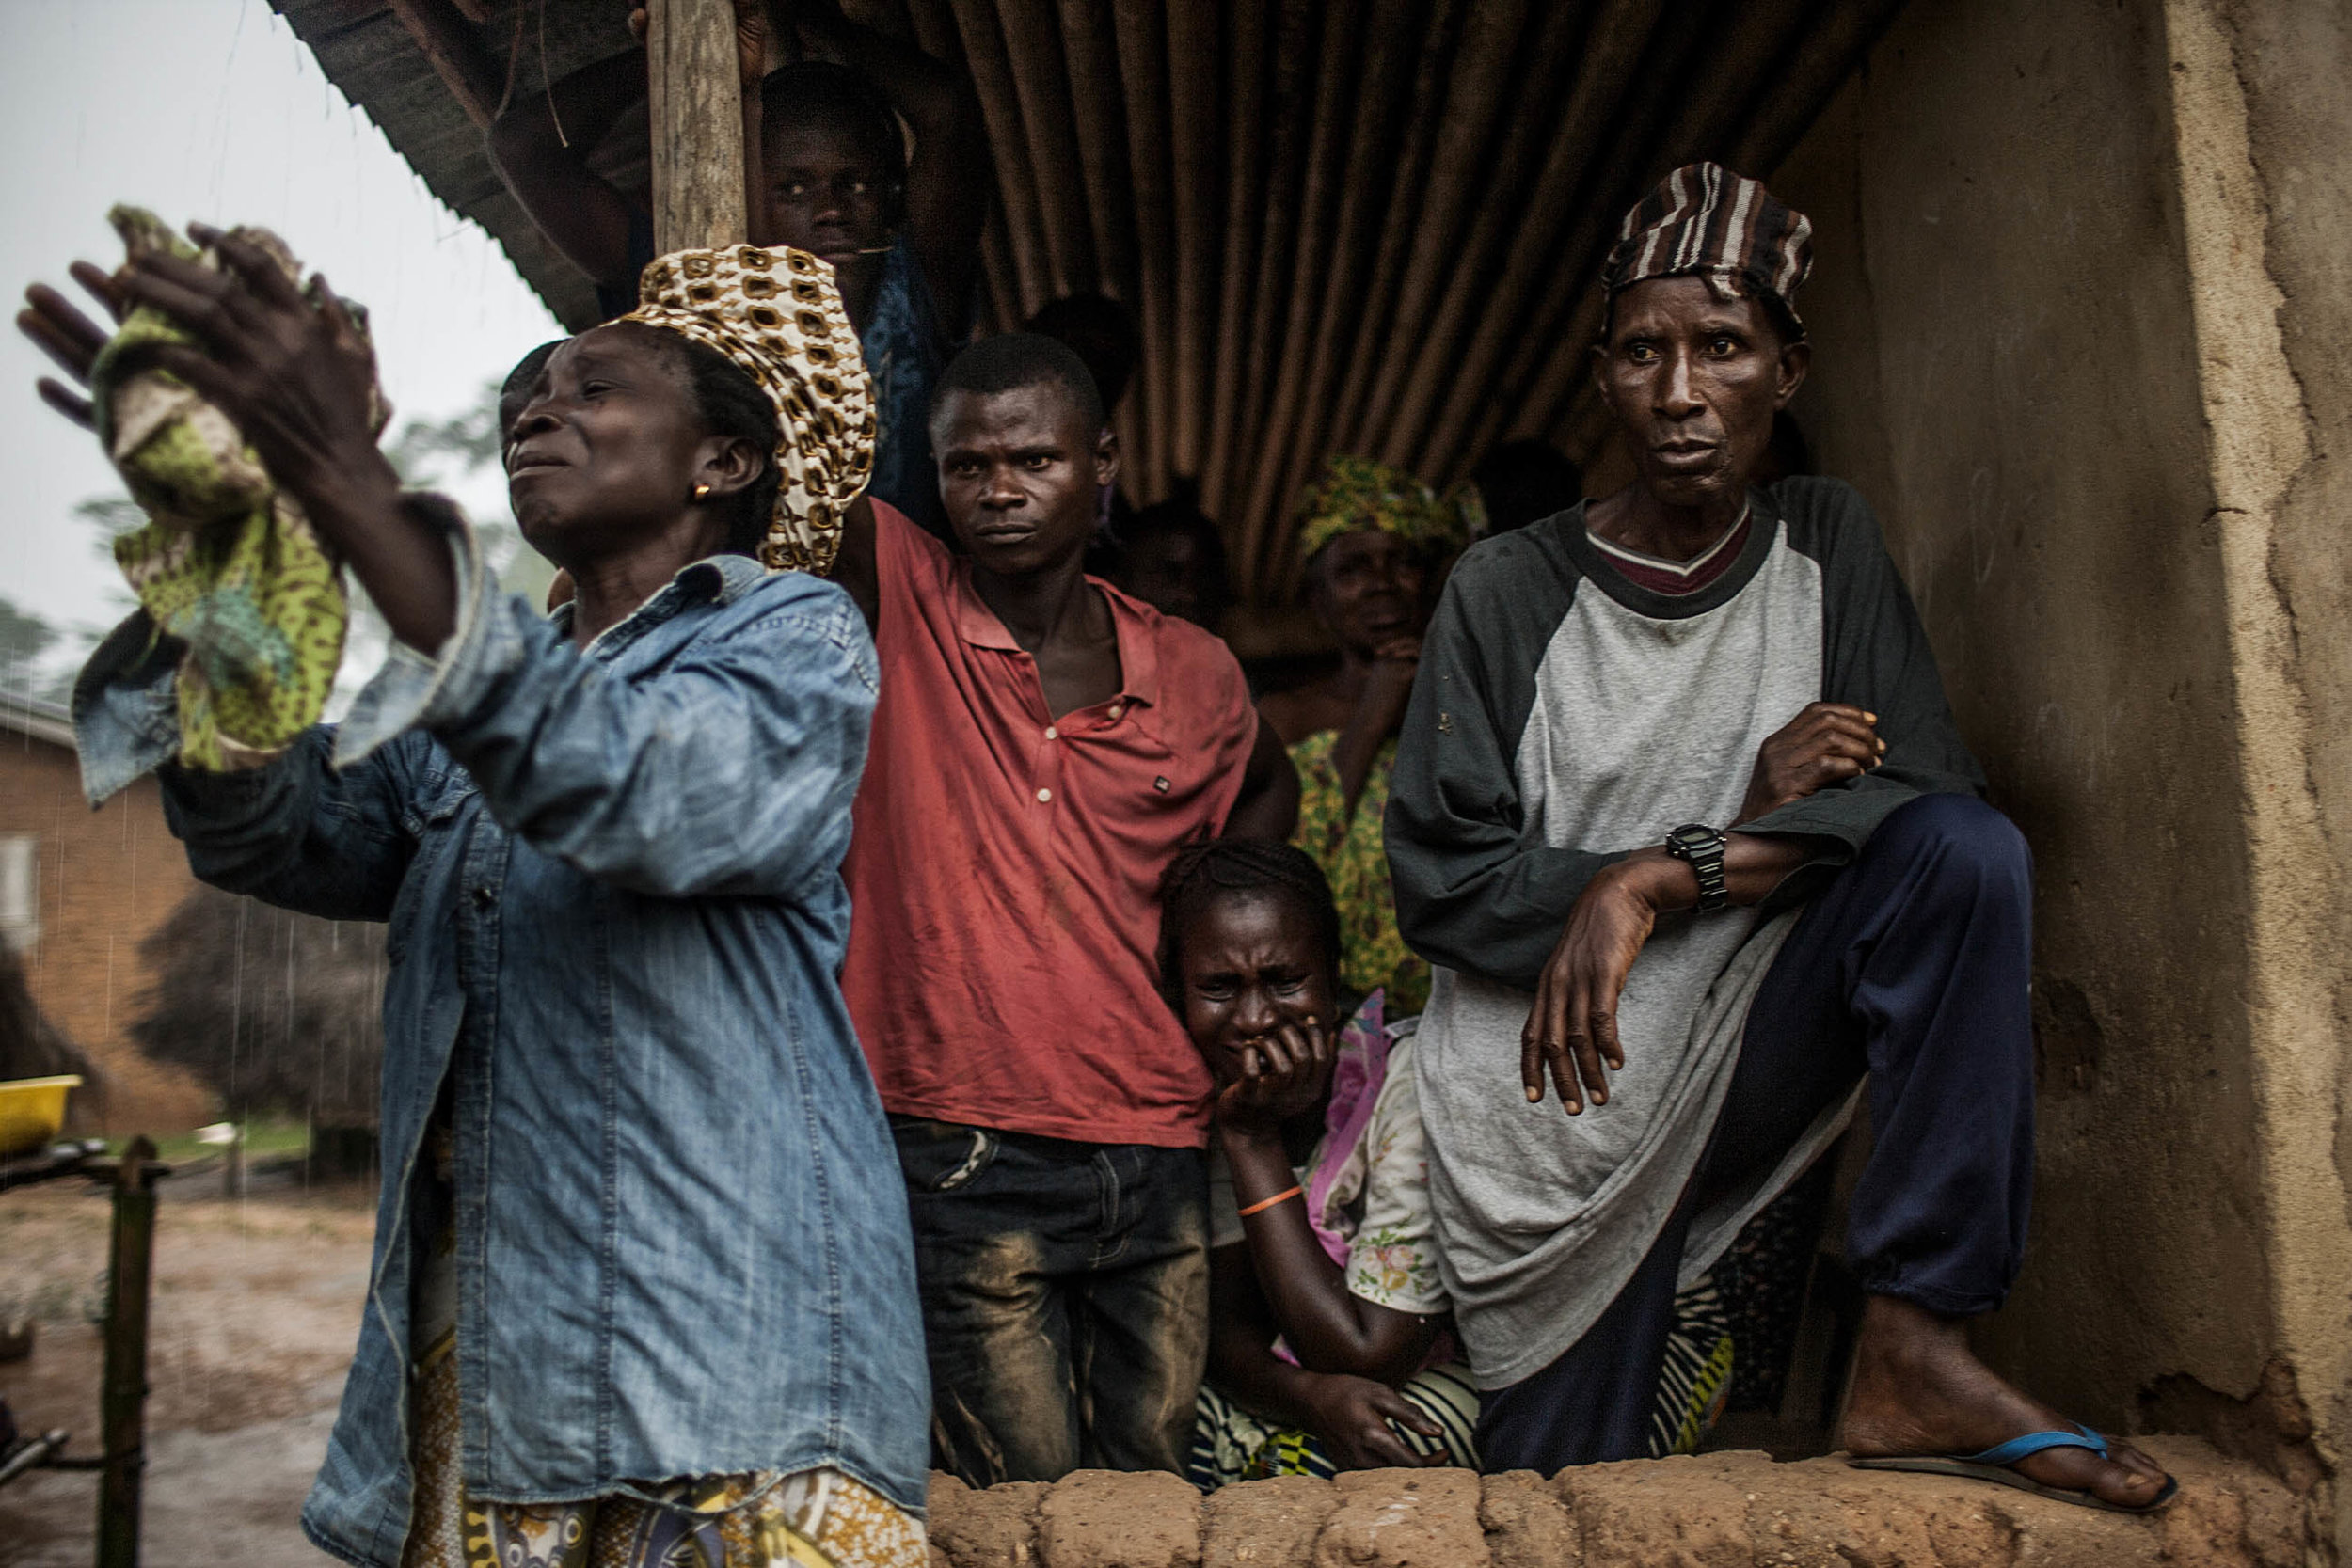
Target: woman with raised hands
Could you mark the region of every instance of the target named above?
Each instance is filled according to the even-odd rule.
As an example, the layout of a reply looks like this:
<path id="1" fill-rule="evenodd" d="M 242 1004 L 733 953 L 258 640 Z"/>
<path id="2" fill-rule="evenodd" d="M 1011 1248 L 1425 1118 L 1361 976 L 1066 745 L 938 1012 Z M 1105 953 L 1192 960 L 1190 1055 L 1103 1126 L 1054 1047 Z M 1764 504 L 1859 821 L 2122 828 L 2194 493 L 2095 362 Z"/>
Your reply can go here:
<path id="1" fill-rule="evenodd" d="M 516 1560 L 739 1563 L 922 1564 L 928 1393 L 905 1204 L 888 1132 L 836 985 L 850 911 L 839 874 L 876 692 L 874 651 L 858 610 L 821 570 L 869 469 L 873 417 L 856 340 L 824 263 L 786 248 L 680 253 L 648 269 L 638 311 L 561 344 L 536 371 L 505 436 L 511 498 L 525 537 L 577 582 L 577 599 L 548 616 L 493 590 L 467 524 L 446 501 L 405 492 L 373 440 L 372 356 L 351 313 L 320 285 L 305 293 L 250 242 L 198 229 L 205 261 L 143 253 L 114 277 L 79 264 L 73 275 L 115 312 L 148 306 L 183 331 L 145 356 L 218 410 L 381 609 L 396 642 L 342 725 L 314 725 L 262 766 L 212 772 L 176 761 L 175 641 L 140 612 L 92 656 L 73 702 L 87 788 L 99 800 L 151 769 L 200 879 L 318 916 L 389 921 L 382 1105 L 384 1179 L 365 1326 L 304 1527 L 323 1549 L 372 1568 Z M 109 336 L 54 291 L 35 286 L 19 325 L 85 383 Z M 103 410 L 55 380 L 43 396 L 84 425 Z"/>

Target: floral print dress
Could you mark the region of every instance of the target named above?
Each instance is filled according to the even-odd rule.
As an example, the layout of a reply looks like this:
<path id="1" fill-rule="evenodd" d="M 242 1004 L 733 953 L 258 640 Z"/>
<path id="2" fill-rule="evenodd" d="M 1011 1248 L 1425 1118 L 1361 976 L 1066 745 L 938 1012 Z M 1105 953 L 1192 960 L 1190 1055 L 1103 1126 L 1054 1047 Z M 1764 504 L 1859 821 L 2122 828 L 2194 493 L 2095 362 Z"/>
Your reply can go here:
<path id="1" fill-rule="evenodd" d="M 1377 752 L 1351 812 L 1332 756 L 1340 732 L 1328 729 L 1311 735 L 1289 749 L 1302 786 L 1297 825 L 1292 843 L 1315 860 L 1329 882 L 1341 918 L 1343 947 L 1341 980 L 1357 996 L 1383 990 L 1392 1016 L 1417 1015 L 1426 1004 L 1430 987 L 1430 966 L 1408 949 L 1399 931 L 1382 827 L 1397 741 L 1391 736 Z"/>

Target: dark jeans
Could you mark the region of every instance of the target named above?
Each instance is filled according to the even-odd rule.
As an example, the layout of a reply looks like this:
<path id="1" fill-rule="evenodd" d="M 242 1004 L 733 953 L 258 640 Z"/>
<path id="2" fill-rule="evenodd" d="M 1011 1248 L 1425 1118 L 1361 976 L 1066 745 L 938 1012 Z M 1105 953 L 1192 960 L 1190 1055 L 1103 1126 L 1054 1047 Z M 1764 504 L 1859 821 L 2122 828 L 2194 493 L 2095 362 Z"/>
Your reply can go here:
<path id="1" fill-rule="evenodd" d="M 1483 1393 L 1477 1445 L 1490 1469 L 1534 1468 L 1549 1476 L 1566 1465 L 1645 1456 L 1688 1226 L 1708 1194 L 1760 1179 L 1867 1069 L 1874 1146 L 1851 1205 L 1848 1251 L 1865 1288 L 1949 1315 L 1978 1315 L 2000 1305 L 2021 1266 L 2032 1188 L 2033 1070 L 2029 996 L 2031 887 L 2029 852 L 2005 816 L 1972 797 L 1934 794 L 1898 808 L 1805 911 L 1755 997 L 1729 1095 L 1697 1178 L 1633 1276 L 1597 1323 L 1549 1367 L 1518 1384 Z"/>
<path id="2" fill-rule="evenodd" d="M 891 1117 L 909 1192 L 932 1387 L 934 1463 L 976 1487 L 1009 1481 L 1055 1481 L 1077 1467 L 1183 1471 L 1208 1337 L 1204 1154 L 1200 1150 L 1078 1143 L 902 1117 Z"/>

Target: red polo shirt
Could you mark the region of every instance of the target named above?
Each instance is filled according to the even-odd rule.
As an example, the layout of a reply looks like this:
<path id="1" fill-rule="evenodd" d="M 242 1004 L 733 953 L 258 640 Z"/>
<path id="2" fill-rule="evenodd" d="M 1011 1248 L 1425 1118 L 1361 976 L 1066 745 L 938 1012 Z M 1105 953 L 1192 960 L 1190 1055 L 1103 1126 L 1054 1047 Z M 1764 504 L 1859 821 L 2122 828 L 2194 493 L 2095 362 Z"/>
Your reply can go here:
<path id="1" fill-rule="evenodd" d="M 887 505 L 876 501 L 881 689 L 845 871 L 853 908 L 842 988 L 885 1106 L 894 1113 L 1088 1142 L 1196 1147 L 1205 1143 L 1210 1074 L 1157 990 L 1158 879 L 1180 847 L 1220 831 L 1239 792 L 1259 723 L 1240 668 L 1221 641 L 1089 578 L 1112 612 L 1122 676 L 1118 695 L 1055 719 L 1048 711 L 1036 665 L 973 590 L 969 564 Z"/>

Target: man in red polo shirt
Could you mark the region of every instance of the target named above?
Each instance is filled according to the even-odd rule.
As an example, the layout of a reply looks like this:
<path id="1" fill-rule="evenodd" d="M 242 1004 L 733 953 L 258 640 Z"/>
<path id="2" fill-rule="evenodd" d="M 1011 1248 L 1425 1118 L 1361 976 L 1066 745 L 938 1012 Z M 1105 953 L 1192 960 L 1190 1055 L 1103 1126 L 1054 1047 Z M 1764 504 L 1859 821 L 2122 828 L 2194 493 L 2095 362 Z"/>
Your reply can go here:
<path id="1" fill-rule="evenodd" d="M 930 425 L 958 555 L 882 502 L 861 503 L 849 521 L 837 577 L 863 607 L 881 653 L 882 687 L 846 872 L 854 913 L 842 986 L 898 1139 L 917 1243 L 939 1463 L 972 1484 L 1056 1480 L 1077 1466 L 1181 1470 L 1207 1339 L 1204 1162 L 1210 1076 L 1156 989 L 1157 883 L 1178 847 L 1216 832 L 1284 839 L 1295 816 L 1296 780 L 1279 742 L 1256 716 L 1239 666 L 1220 641 L 1084 575 L 1081 561 L 1118 457 L 1091 376 L 1069 348 L 1043 337 L 1007 335 L 971 346 L 943 373 Z"/>

